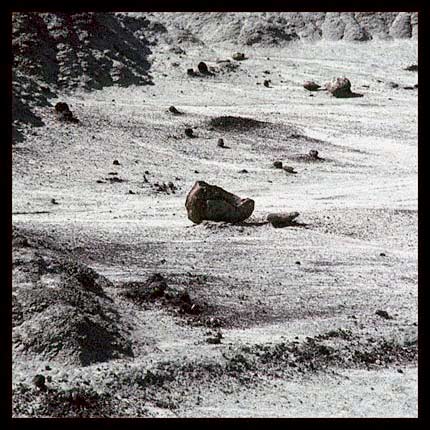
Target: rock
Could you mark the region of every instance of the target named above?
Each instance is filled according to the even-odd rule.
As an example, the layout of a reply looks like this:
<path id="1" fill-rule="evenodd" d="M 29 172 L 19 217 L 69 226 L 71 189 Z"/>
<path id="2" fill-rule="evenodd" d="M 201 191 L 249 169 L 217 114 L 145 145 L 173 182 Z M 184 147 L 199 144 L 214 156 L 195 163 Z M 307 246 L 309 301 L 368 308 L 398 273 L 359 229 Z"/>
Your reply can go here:
<path id="1" fill-rule="evenodd" d="M 192 128 L 186 128 L 185 131 L 184 130 L 186 136 L 191 138 L 192 137 L 196 137 L 193 135 L 193 131 Z"/>
<path id="2" fill-rule="evenodd" d="M 55 106 L 55 111 L 59 113 L 64 112 L 70 111 L 68 104 L 64 102 L 57 102 Z"/>
<path id="3" fill-rule="evenodd" d="M 38 374 L 34 376 L 32 381 L 35 386 L 39 389 L 42 390 L 46 390 L 46 386 L 45 383 L 46 381 L 44 376 L 40 374 Z"/>
<path id="4" fill-rule="evenodd" d="M 296 174 L 297 173 L 294 169 L 294 168 L 290 166 L 285 166 L 284 164 L 283 169 L 283 170 L 287 172 L 288 173 Z"/>
<path id="5" fill-rule="evenodd" d="M 282 161 L 274 161 L 273 164 L 274 167 L 280 169 L 282 169 L 283 165 Z"/>
<path id="6" fill-rule="evenodd" d="M 389 87 L 394 89 L 399 87 L 399 84 L 398 84 L 394 82 L 388 82 L 387 84 Z"/>
<path id="7" fill-rule="evenodd" d="M 310 150 L 309 153 L 309 157 L 313 158 L 314 159 L 320 159 L 319 154 L 317 150 Z"/>
<path id="8" fill-rule="evenodd" d="M 201 62 L 200 62 L 197 67 L 198 67 L 199 72 L 203 74 L 208 74 L 209 72 L 209 70 L 206 64 L 207 63 Z"/>
<path id="9" fill-rule="evenodd" d="M 406 71 L 411 71 L 418 72 L 418 66 L 417 64 L 413 64 L 403 69 Z"/>
<path id="10" fill-rule="evenodd" d="M 243 169 L 238 172 L 239 173 L 250 173 L 245 169 Z"/>
<path id="11" fill-rule="evenodd" d="M 386 311 L 382 310 L 378 310 L 374 313 L 377 315 L 385 319 L 392 319 L 394 318 L 390 316 Z"/>
<path id="12" fill-rule="evenodd" d="M 403 89 L 408 90 L 413 90 L 416 88 L 412 86 L 404 86 Z"/>
<path id="13" fill-rule="evenodd" d="M 190 76 L 196 76 L 196 72 L 191 68 L 188 68 L 190 69 L 187 69 L 187 74 Z"/>
<path id="14" fill-rule="evenodd" d="M 52 204 L 58 204 L 58 203 L 55 198 L 52 198 L 51 201 Z"/>
<path id="15" fill-rule="evenodd" d="M 269 87 L 269 85 L 271 81 L 269 80 L 264 80 L 263 84 L 265 87 Z"/>
<path id="16" fill-rule="evenodd" d="M 237 52 L 233 54 L 232 57 L 234 60 L 239 61 L 245 60 L 246 58 L 244 53 Z"/>
<path id="17" fill-rule="evenodd" d="M 234 223 L 241 222 L 250 217 L 254 209 L 255 201 L 249 198 L 241 198 L 233 194 L 226 191 L 220 187 L 209 184 L 203 181 L 197 181 L 192 188 L 187 196 L 185 206 L 187 210 L 188 218 L 193 222 L 198 224 L 205 220 L 220 222 L 220 221 Z"/>
<path id="18" fill-rule="evenodd" d="M 176 108 L 175 106 L 170 106 L 168 110 L 170 110 L 168 111 L 174 114 L 180 114 L 180 113 Z"/>
<path id="19" fill-rule="evenodd" d="M 79 121 L 73 114 L 70 110 L 68 105 L 64 102 L 58 102 L 55 106 L 55 112 L 58 120 L 61 121 L 65 122 L 78 123 Z"/>
<path id="20" fill-rule="evenodd" d="M 404 12 L 400 12 L 395 19 L 392 24 L 389 30 L 389 35 L 395 38 L 410 38 L 412 35 L 412 28 L 411 17 L 410 13 Z"/>
<path id="21" fill-rule="evenodd" d="M 416 89 L 418 89 L 418 84 L 415 84 L 414 87 Z"/>
<path id="22" fill-rule="evenodd" d="M 300 213 L 296 212 L 290 212 L 286 213 L 272 213 L 268 214 L 266 218 L 268 222 L 269 222 L 276 228 L 280 228 L 295 224 L 293 223 L 294 219 L 298 217 Z"/>
<path id="23" fill-rule="evenodd" d="M 113 163 L 113 165 L 120 165 L 119 161 L 118 160 L 114 160 Z"/>
<path id="24" fill-rule="evenodd" d="M 224 140 L 221 138 L 219 138 L 217 144 L 218 147 L 224 147 Z"/>
<path id="25" fill-rule="evenodd" d="M 336 97 L 339 98 L 351 97 L 353 93 L 352 94 L 351 87 L 351 83 L 348 78 L 343 77 L 341 78 L 335 78 L 330 82 L 326 85 L 326 90 Z"/>
<path id="26" fill-rule="evenodd" d="M 308 90 L 311 91 L 318 91 L 318 90 L 321 86 L 317 84 L 313 81 L 306 81 L 303 83 L 303 87 Z"/>

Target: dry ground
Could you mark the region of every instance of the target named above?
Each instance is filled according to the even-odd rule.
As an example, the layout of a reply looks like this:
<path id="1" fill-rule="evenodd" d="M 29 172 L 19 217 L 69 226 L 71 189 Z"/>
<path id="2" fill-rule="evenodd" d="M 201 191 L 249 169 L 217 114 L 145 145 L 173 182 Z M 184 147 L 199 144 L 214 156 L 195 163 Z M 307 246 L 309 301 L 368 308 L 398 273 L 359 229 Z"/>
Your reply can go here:
<path id="1" fill-rule="evenodd" d="M 188 77 L 185 70 L 203 60 L 216 69 L 223 66 L 215 60 L 231 58 L 234 46 L 190 47 L 180 56 L 158 46 L 150 71 L 155 85 L 66 94 L 59 100 L 67 102 L 80 121 L 80 125 L 58 123 L 49 107 L 38 111 L 47 125 L 27 131 L 26 141 L 13 147 L 13 224 L 29 234 L 48 235 L 89 266 L 113 282 L 105 291 L 113 300 L 128 327 L 134 355 L 81 367 L 54 360 L 38 355 L 25 355 L 14 345 L 13 378 L 16 416 L 39 416 L 44 394 L 31 387 L 31 379 L 36 372 L 51 377 L 48 387 L 54 391 L 88 386 L 108 399 L 109 407 L 94 410 L 92 415 L 180 417 L 417 417 L 417 92 L 401 88 L 417 83 L 417 74 L 402 69 L 418 60 L 416 41 L 372 42 L 360 44 L 319 42 L 314 44 L 294 44 L 282 49 L 248 49 L 238 69 L 203 77 Z M 238 195 L 255 199 L 254 221 L 270 212 L 299 211 L 298 226 L 275 229 L 269 224 L 231 225 L 208 223 L 195 226 L 186 218 L 185 197 L 196 180 L 206 180 Z M 125 282 L 146 280 L 153 272 L 162 274 L 171 288 L 187 288 L 193 301 L 207 305 L 203 319 L 180 313 L 168 303 L 156 300 L 141 306 L 120 295 Z M 308 78 L 321 84 L 344 74 L 362 98 L 337 99 L 322 91 L 311 93 L 301 87 Z M 243 116 L 268 122 L 266 127 L 236 131 L 211 128 L 207 121 L 221 115 Z M 172 181 L 177 188 L 175 193 L 157 192 L 153 184 Z M 297 174 L 288 174 L 271 166 L 276 159 L 296 168 Z M 325 160 L 312 163 L 299 158 L 315 148 Z M 218 331 L 223 335 L 220 344 L 207 343 Z M 186 138 L 184 128 L 193 127 L 196 138 Z M 221 136 L 229 148 L 223 150 L 215 145 Z M 108 182 L 112 171 L 125 182 Z M 167 108 L 173 104 L 183 115 L 172 115 Z M 380 309 L 387 312 L 391 320 L 375 314 Z M 271 79 L 270 88 L 263 87 L 263 79 Z M 394 90 L 387 84 L 392 81 L 401 85 Z"/>

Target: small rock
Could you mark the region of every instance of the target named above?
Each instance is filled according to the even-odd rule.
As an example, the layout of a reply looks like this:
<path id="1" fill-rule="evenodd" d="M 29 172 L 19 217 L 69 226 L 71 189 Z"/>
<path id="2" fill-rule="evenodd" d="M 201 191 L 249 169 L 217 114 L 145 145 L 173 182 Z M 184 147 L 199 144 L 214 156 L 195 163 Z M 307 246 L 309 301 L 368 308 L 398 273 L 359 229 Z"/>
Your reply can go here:
<path id="1" fill-rule="evenodd" d="M 176 108 L 175 106 L 170 106 L 169 108 L 169 112 L 170 112 L 174 114 L 180 114 L 180 113 Z"/>
<path id="2" fill-rule="evenodd" d="M 271 81 L 269 80 L 264 80 L 263 85 L 268 88 Z"/>
<path id="3" fill-rule="evenodd" d="M 381 318 L 388 319 L 392 319 L 394 318 L 390 316 L 386 311 L 382 310 L 378 310 L 374 313 L 377 315 L 381 317 Z"/>
<path id="4" fill-rule="evenodd" d="M 321 86 L 316 83 L 313 81 L 305 81 L 303 84 L 303 86 L 306 90 L 311 91 L 318 91 L 318 90 Z"/>
<path id="5" fill-rule="evenodd" d="M 245 60 L 246 58 L 244 53 L 237 52 L 233 54 L 232 57 L 234 60 L 239 61 Z"/>
<path id="6" fill-rule="evenodd" d="M 114 160 L 113 163 L 113 165 L 120 165 L 119 161 L 118 160 Z"/>
<path id="7" fill-rule="evenodd" d="M 239 173 L 250 173 L 245 169 L 243 169 L 238 172 Z"/>
<path id="8" fill-rule="evenodd" d="M 58 204 L 58 203 L 55 198 L 52 198 L 51 201 L 52 204 Z"/>
<path id="9" fill-rule="evenodd" d="M 418 83 L 413 86 L 415 87 L 413 88 L 418 89 Z"/>
<path id="10" fill-rule="evenodd" d="M 190 76 L 196 76 L 196 72 L 191 68 L 190 68 L 188 69 L 187 70 L 187 74 Z"/>
<path id="11" fill-rule="evenodd" d="M 219 138 L 217 144 L 218 147 L 224 147 L 224 140 L 221 138 Z"/>
<path id="12" fill-rule="evenodd" d="M 318 159 L 319 157 L 318 153 L 319 154 L 317 150 L 310 150 L 309 153 L 309 155 L 311 158 Z"/>
<path id="13" fill-rule="evenodd" d="M 190 137 L 194 137 L 192 128 L 186 128 L 185 131 L 184 130 L 186 136 L 192 138 Z"/>
<path id="14" fill-rule="evenodd" d="M 380 255 L 381 257 L 385 257 L 387 255 L 385 253 L 381 252 Z"/>
<path id="15" fill-rule="evenodd" d="M 412 64 L 414 65 L 411 65 L 405 68 L 404 70 L 409 71 L 418 71 L 418 65 L 416 64 Z"/>
<path id="16" fill-rule="evenodd" d="M 399 373 L 403 373 L 402 374 L 405 372 L 401 369 L 397 369 L 398 374 Z"/>
<path id="17" fill-rule="evenodd" d="M 416 89 L 412 86 L 404 86 L 403 89 L 407 90 L 411 90 Z"/>
<path id="18" fill-rule="evenodd" d="M 283 168 L 283 170 L 287 172 L 288 173 L 296 174 L 297 173 L 294 169 L 293 167 L 284 165 Z"/>
<path id="19" fill-rule="evenodd" d="M 209 72 L 208 68 L 206 64 L 207 63 L 201 62 L 200 62 L 197 67 L 200 72 L 200 73 L 204 74 L 208 74 Z"/>
<path id="20" fill-rule="evenodd" d="M 128 193 L 131 194 L 135 194 L 135 192 L 131 190 L 130 189 Z"/>
<path id="21" fill-rule="evenodd" d="M 105 183 L 105 181 L 98 179 L 100 180 L 96 180 L 97 183 Z"/>
<path id="22" fill-rule="evenodd" d="M 301 262 L 300 261 L 296 261 L 295 264 L 297 265 L 301 265 Z"/>
<path id="23" fill-rule="evenodd" d="M 282 169 L 283 165 L 282 161 L 274 161 L 273 164 L 274 167 L 280 169 Z"/>
<path id="24" fill-rule="evenodd" d="M 290 212 L 288 213 L 272 213 L 268 214 L 266 218 L 268 222 L 269 222 L 276 228 L 280 228 L 292 225 L 294 224 L 294 220 L 299 216 L 299 212 Z"/>
<path id="25" fill-rule="evenodd" d="M 33 383 L 38 389 L 42 390 L 46 390 L 45 379 L 44 375 L 38 374 L 34 376 L 32 381 Z"/>

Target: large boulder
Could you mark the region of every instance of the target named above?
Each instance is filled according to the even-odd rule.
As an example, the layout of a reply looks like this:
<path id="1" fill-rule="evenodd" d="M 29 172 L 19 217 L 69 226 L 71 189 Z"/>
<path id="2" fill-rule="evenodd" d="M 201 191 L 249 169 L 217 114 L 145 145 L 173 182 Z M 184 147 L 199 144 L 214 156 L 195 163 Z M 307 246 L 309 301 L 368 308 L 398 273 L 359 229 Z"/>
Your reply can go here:
<path id="1" fill-rule="evenodd" d="M 205 220 L 221 222 L 241 222 L 248 218 L 252 213 L 255 205 L 254 200 L 247 198 L 243 199 L 217 186 L 209 184 L 203 181 L 197 181 L 192 188 L 187 196 L 185 205 L 188 213 L 188 218 L 193 222 L 198 224 Z"/>

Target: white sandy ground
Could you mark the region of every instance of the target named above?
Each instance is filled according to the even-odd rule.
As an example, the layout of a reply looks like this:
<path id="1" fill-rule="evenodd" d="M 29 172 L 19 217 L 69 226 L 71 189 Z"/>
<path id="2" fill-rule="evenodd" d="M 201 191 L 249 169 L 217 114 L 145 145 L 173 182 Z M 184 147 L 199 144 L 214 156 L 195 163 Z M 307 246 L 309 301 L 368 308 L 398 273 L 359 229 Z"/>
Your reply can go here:
<path id="1" fill-rule="evenodd" d="M 400 87 L 417 83 L 417 74 L 401 70 L 418 60 L 416 41 L 389 42 L 292 44 L 284 49 L 246 49 L 249 59 L 240 63 L 240 70 L 230 75 L 190 79 L 184 71 L 203 60 L 216 67 L 216 58 L 229 58 L 236 48 L 224 45 L 186 49 L 187 55 L 180 59 L 170 52 L 154 52 L 153 77 L 155 86 L 106 89 L 89 93 L 66 94 L 62 97 L 81 120 L 82 126 L 57 124 L 48 109 L 39 109 L 47 126 L 32 130 L 25 142 L 16 146 L 13 153 L 13 213 L 13 221 L 16 225 L 49 232 L 76 247 L 91 248 L 91 243 L 113 248 L 108 255 L 96 254 L 87 263 L 115 282 L 145 279 L 148 273 L 178 274 L 190 271 L 218 276 L 239 288 L 222 288 L 213 293 L 222 303 L 238 307 L 238 315 L 260 299 L 274 311 L 263 324 L 256 314 L 256 323 L 223 331 L 224 343 L 248 344 L 311 336 L 337 327 L 357 327 L 350 315 L 356 315 L 363 329 L 373 333 L 375 323 L 387 335 L 401 334 L 417 321 L 417 91 L 404 90 Z M 339 370 L 336 375 L 317 375 L 302 381 L 268 379 L 264 384 L 223 393 L 216 382 L 190 390 L 195 394 L 183 397 L 180 409 L 172 410 L 145 405 L 156 416 L 225 417 L 417 417 L 417 367 L 411 364 L 399 374 L 396 367 L 379 370 Z M 268 226 L 214 230 L 192 225 L 185 215 L 184 198 L 195 181 L 201 179 L 256 201 L 255 216 L 260 217 L 270 212 L 300 211 L 299 220 L 310 227 L 277 229 Z M 133 322 L 137 350 L 142 351 L 130 364 L 142 367 L 151 356 L 156 362 L 179 353 L 191 359 L 197 354 L 211 356 L 220 346 L 202 344 L 203 329 L 179 324 L 167 314 L 126 310 L 123 317 Z M 218 115 L 238 115 L 299 127 L 302 134 L 324 141 L 291 149 L 289 139 L 282 140 L 282 127 L 270 137 L 257 130 L 241 134 L 210 132 L 203 125 L 203 121 Z M 311 96 L 301 85 L 306 78 L 321 83 L 345 74 L 362 98 L 336 99 L 321 91 Z M 151 182 L 172 180 L 181 187 L 176 195 L 153 194 L 143 182 L 143 171 L 149 170 Z M 286 152 L 306 153 L 316 147 L 327 163 L 303 164 L 285 156 Z M 13 371 L 14 382 L 28 379 L 33 369 L 46 363 L 15 360 Z M 296 167 L 298 175 L 287 175 L 270 167 L 276 158 Z M 96 184 L 112 170 L 129 181 L 121 184 Z M 385 309 L 396 319 L 382 322 L 373 315 L 376 309 Z M 194 125 L 197 138 L 190 140 L 183 138 L 183 128 Z M 173 117 L 165 111 L 172 104 L 187 115 Z M 66 369 L 71 374 L 89 375 L 90 368 Z M 217 137 L 224 137 L 228 150 L 216 148 Z M 387 87 L 387 80 L 401 84 L 397 90 Z M 262 81 L 270 78 L 272 88 L 263 88 Z M 119 159 L 122 166 L 112 166 L 113 159 Z M 245 176 L 237 172 L 244 168 L 251 172 Z M 239 295 L 246 295 L 245 303 L 239 303 Z M 172 61 L 180 61 L 180 67 L 172 67 Z M 52 196 L 61 204 L 51 205 Z"/>

